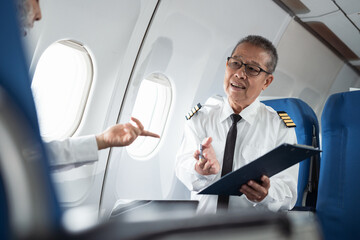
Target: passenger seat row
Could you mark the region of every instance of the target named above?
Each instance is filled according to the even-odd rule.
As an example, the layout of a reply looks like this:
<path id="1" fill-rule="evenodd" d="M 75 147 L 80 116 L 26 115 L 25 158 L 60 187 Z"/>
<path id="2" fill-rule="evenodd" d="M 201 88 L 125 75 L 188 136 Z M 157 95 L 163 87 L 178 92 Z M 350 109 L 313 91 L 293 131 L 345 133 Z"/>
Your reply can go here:
<path id="1" fill-rule="evenodd" d="M 359 180 L 358 174 L 360 170 L 360 91 L 333 94 L 329 97 L 325 105 L 321 118 L 321 146 L 322 154 L 311 159 L 307 159 L 300 163 L 298 182 L 298 198 L 296 204 L 295 209 L 304 208 L 313 210 L 319 220 L 325 239 L 360 239 L 360 229 L 357 225 L 360 214 L 360 209 L 357 202 L 360 197 L 360 187 L 356 184 Z M 290 98 L 285 99 L 269 100 L 263 102 L 278 111 L 282 110 L 287 112 L 297 126 L 296 131 L 298 143 L 308 145 L 319 146 L 319 126 L 317 118 L 310 106 L 300 99 Z"/>

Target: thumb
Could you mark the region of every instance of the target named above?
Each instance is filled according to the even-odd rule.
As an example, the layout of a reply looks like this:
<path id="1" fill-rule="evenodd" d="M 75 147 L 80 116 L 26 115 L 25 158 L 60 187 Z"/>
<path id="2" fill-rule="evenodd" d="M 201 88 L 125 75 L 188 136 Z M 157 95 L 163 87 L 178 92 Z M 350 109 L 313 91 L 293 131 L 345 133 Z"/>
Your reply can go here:
<path id="1" fill-rule="evenodd" d="M 207 137 L 209 138 L 205 138 L 202 142 L 202 145 L 206 147 L 209 147 L 212 141 L 212 138 L 211 137 Z"/>

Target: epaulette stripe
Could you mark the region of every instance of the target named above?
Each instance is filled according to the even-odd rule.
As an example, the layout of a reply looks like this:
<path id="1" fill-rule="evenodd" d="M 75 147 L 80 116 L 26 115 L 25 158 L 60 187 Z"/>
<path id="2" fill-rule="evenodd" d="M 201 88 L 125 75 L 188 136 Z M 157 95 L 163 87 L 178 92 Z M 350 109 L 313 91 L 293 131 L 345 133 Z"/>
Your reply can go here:
<path id="1" fill-rule="evenodd" d="M 199 102 L 196 106 L 191 109 L 191 111 L 184 117 L 188 120 L 191 119 L 192 116 L 201 109 L 202 106 Z"/>
<path id="2" fill-rule="evenodd" d="M 282 119 L 286 126 L 290 128 L 291 127 L 296 127 L 296 125 L 293 121 L 288 115 L 285 111 L 279 111 L 277 112 L 280 118 Z"/>
<path id="3" fill-rule="evenodd" d="M 284 119 L 282 120 L 286 123 L 292 123 L 294 122 L 290 119 Z"/>

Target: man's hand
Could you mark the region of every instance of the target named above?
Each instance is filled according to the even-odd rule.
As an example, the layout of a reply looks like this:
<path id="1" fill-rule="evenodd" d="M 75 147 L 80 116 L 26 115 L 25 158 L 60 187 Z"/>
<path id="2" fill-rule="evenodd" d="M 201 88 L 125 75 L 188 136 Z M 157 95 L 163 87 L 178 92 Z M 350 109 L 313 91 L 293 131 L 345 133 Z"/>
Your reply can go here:
<path id="1" fill-rule="evenodd" d="M 268 195 L 268 191 L 270 187 L 270 180 L 267 176 L 263 175 L 261 178 L 262 183 L 260 184 L 255 181 L 251 180 L 246 184 L 242 185 L 240 189 L 240 192 L 246 195 L 247 198 L 251 201 L 256 202 L 260 202 Z"/>
<path id="2" fill-rule="evenodd" d="M 111 147 L 125 146 L 129 145 L 139 136 L 148 136 L 158 138 L 160 138 L 160 136 L 154 133 L 144 130 L 143 126 L 139 120 L 131 116 L 131 121 L 135 122 L 136 126 L 132 125 L 131 123 L 119 124 L 113 126 L 109 128 L 101 134 L 96 136 L 96 140 L 98 145 L 99 150 Z"/>
<path id="3" fill-rule="evenodd" d="M 194 158 L 198 160 L 196 164 L 195 165 L 195 169 L 199 174 L 203 175 L 207 175 L 216 174 L 219 172 L 220 168 L 219 162 L 216 158 L 215 152 L 211 144 L 212 140 L 211 136 L 208 138 L 204 139 L 202 143 L 203 149 L 203 155 L 202 159 L 199 160 L 199 156 L 200 152 L 199 150 L 196 150 L 194 154 Z"/>

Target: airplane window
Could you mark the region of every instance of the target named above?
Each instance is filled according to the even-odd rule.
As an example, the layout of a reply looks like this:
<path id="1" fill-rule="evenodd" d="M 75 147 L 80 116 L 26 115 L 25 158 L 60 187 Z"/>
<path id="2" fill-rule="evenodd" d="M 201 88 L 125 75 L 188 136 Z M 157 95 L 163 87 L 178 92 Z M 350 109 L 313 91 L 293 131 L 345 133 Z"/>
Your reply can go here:
<path id="1" fill-rule="evenodd" d="M 153 73 L 142 81 L 137 95 L 134 107 L 132 112 L 132 116 L 140 120 L 143 124 L 144 128 L 161 135 L 163 132 L 171 105 L 172 95 L 171 85 L 169 79 L 164 75 L 160 73 Z M 142 138 L 137 138 L 133 144 L 127 147 L 128 154 L 137 160 L 145 160 L 153 154 L 160 141 L 160 139 L 145 137 L 147 138 L 141 137 Z"/>
<path id="2" fill-rule="evenodd" d="M 47 140 L 58 139 L 70 136 L 75 132 L 80 122 L 88 96 L 93 76 L 93 65 L 88 51 L 80 44 L 66 40 L 62 40 L 53 44 L 46 49 L 39 60 L 37 65 L 32 83 L 32 88 L 37 109 L 41 132 L 42 136 Z"/>

